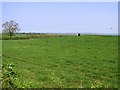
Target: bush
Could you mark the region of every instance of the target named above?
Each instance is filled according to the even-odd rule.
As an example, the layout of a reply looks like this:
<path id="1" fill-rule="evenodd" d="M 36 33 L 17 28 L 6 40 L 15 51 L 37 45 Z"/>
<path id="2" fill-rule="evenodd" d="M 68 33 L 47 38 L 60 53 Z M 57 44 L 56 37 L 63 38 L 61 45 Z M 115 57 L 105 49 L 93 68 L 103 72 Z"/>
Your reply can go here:
<path id="1" fill-rule="evenodd" d="M 29 34 L 25 36 L 20 35 L 22 36 L 14 36 L 10 38 L 10 37 L 6 35 L 2 35 L 2 38 L 1 36 L 0 40 L 17 40 L 30 39 L 38 39 L 36 38 L 44 39 L 54 37 L 62 37 L 63 35 L 49 34 Z"/>
<path id="2" fill-rule="evenodd" d="M 9 64 L 4 64 L 2 67 L 2 72 L 3 70 L 2 75 L 2 87 L 5 88 L 16 88 L 16 86 L 13 81 L 13 80 L 17 75 L 14 71 L 13 69 L 14 65 L 13 63 L 7 63 Z"/>

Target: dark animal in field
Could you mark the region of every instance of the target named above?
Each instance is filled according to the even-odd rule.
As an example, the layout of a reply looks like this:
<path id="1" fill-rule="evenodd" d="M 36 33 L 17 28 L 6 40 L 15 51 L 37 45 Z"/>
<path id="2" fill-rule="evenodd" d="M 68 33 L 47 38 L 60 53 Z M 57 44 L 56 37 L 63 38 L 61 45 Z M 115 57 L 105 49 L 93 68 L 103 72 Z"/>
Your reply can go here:
<path id="1" fill-rule="evenodd" d="M 78 36 L 80 36 L 80 33 L 78 33 Z"/>

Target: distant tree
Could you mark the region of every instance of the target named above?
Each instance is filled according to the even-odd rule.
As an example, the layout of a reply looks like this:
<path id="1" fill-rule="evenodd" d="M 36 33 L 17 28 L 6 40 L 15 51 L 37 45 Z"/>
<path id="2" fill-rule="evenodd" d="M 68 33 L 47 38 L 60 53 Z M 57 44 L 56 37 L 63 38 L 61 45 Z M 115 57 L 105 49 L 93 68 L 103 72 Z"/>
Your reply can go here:
<path id="1" fill-rule="evenodd" d="M 2 26 L 4 29 L 3 28 L 3 33 L 5 33 L 9 34 L 10 38 L 15 34 L 16 34 L 17 31 L 21 31 L 20 30 L 18 23 L 14 22 L 16 21 L 11 20 L 10 22 L 6 22 L 2 24 Z"/>

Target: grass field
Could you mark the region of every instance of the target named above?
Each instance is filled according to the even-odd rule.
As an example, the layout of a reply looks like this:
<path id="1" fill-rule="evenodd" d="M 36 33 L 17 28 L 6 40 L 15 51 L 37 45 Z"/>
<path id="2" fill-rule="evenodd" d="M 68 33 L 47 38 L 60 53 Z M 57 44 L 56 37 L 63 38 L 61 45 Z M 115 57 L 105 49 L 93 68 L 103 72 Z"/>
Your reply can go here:
<path id="1" fill-rule="evenodd" d="M 22 83 L 21 84 L 25 83 L 30 86 L 27 87 L 40 88 L 42 87 L 47 88 L 54 88 L 52 87 L 61 88 L 61 87 L 68 88 L 90 88 L 94 86 L 100 88 L 98 87 L 109 88 L 117 88 L 117 82 L 118 76 L 117 78 L 118 66 L 118 40 L 117 36 L 105 36 L 85 35 L 81 35 L 80 37 L 76 36 L 69 36 L 55 37 L 39 39 L 18 40 L 4 40 L 2 41 L 3 47 L 2 46 L 3 63 L 13 62 L 15 65 L 14 69 L 20 76 L 18 79 L 18 83 L 16 81 L 16 85 L 17 84 Z"/>

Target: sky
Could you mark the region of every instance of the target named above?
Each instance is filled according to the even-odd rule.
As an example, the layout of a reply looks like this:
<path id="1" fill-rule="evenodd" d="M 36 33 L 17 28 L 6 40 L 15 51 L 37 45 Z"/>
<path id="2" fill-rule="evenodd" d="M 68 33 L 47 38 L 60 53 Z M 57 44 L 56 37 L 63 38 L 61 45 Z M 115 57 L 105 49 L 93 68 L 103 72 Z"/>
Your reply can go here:
<path id="1" fill-rule="evenodd" d="M 119 0 L 0 0 L 3 2 L 119 2 Z"/>
<path id="2" fill-rule="evenodd" d="M 84 33 L 94 33 L 113 34 L 118 34 L 118 3 L 116 2 L 2 2 L 2 23 L 6 22 L 7 21 L 13 20 L 18 23 L 21 29 L 20 33 L 21 32 L 30 32 L 49 33 L 79 33 L 77 32 Z"/>

